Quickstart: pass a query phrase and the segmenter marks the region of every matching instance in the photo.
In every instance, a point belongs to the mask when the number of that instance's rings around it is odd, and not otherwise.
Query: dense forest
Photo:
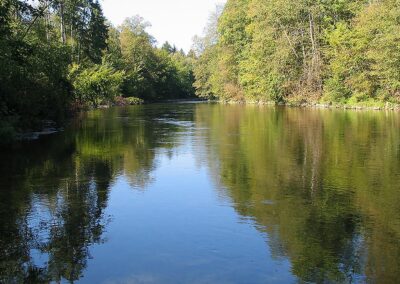
[[[50,121],[60,122],[78,110],[113,104],[122,105],[176,98],[199,97],[224,101],[285,103],[298,105],[319,103],[328,104],[390,107],[400,103],[400,2],[395,0],[321,0],[317,1],[261,0],[229,0],[212,15],[203,37],[195,37],[193,51],[187,53],[166,42],[161,48],[157,47],[156,41],[146,30],[150,25],[139,16],[126,19],[121,26],[115,27],[106,20],[98,0],[1,0],[0,6],[0,135],[2,142],[7,142],[23,131],[41,128],[44,123]]]
[[[130,104],[165,99],[190,97],[194,95],[193,80],[193,70],[194,58],[166,42],[161,48],[157,48],[155,40],[145,29],[150,25],[138,16],[126,19],[120,27],[113,27],[104,16],[101,6],[97,0],[42,0],[38,1],[14,0],[0,0],[0,136],[3,143],[16,137],[16,133],[30,129],[40,129],[45,121],[60,122],[78,110],[109,104]]]
[[[396,0],[322,0],[315,1],[303,0],[228,0],[224,8],[219,10],[211,19],[205,36],[196,40],[196,51],[200,57],[195,71],[197,94],[202,97],[215,98],[225,101],[270,102],[293,104],[313,104],[318,103],[342,105],[343,104],[381,107],[400,103],[400,2]]]

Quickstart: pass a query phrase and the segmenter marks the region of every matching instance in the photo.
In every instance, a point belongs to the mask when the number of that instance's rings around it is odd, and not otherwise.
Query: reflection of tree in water
[[[400,228],[397,217],[400,213],[398,192],[400,181],[398,175],[400,154],[398,150],[400,135],[397,130],[400,125],[399,116],[380,113],[365,113],[310,110],[265,108],[234,106],[213,106],[211,116],[209,106],[199,105],[196,111],[196,121],[199,126],[209,128],[208,138],[213,146],[209,150],[210,169],[218,183],[224,186],[236,209],[241,215],[255,217],[258,229],[268,233],[269,248],[276,257],[287,257],[291,260],[293,273],[303,281],[312,282],[324,282],[328,281],[349,282],[363,276],[372,281],[392,281],[400,276]]]
[[[67,181],[65,187],[59,190],[57,198],[57,205],[52,209],[53,217],[48,227],[49,233],[48,242],[41,247],[41,251],[49,255],[48,272],[51,279],[59,281],[63,278],[70,280],[78,280],[86,267],[86,263],[89,256],[89,248],[92,244],[101,243],[102,239],[101,237],[106,225],[106,216],[102,215],[104,210],[107,205],[109,185],[112,171],[107,165],[96,164],[94,171],[93,176],[87,175],[85,177],[90,177],[92,181],[81,183],[74,181],[71,182]]]
[[[107,204],[109,185],[114,173],[110,165],[97,161],[86,165],[79,162],[72,154],[76,146],[70,141],[62,145],[51,143],[44,145],[34,145],[27,150],[22,148],[18,154],[21,160],[30,161],[22,165],[18,162],[8,169],[3,170],[4,175],[12,180],[2,179],[1,188],[1,211],[0,244],[1,257],[0,264],[0,282],[28,282],[35,283],[39,282],[58,281],[65,279],[72,281],[77,280],[81,277],[89,255],[89,247],[93,244],[102,242],[102,235],[107,219],[103,212]]]
[[[66,280],[75,281],[82,277],[90,257],[90,247],[105,241],[103,236],[108,220],[104,213],[107,206],[110,187],[117,177],[124,174],[132,186],[143,187],[150,181],[149,175],[155,167],[155,148],[160,147],[170,149],[176,146],[174,138],[177,131],[181,131],[179,127],[153,123],[141,108],[116,109],[88,113],[86,118],[79,121],[65,133],[36,142],[2,153],[0,187],[0,283],[14,283],[28,282],[35,283]],[[169,143],[159,144],[160,136]]]

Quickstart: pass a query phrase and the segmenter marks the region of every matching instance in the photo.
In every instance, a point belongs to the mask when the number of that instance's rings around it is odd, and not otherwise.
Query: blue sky
[[[178,47],[188,51],[192,44],[192,39],[194,35],[201,35],[206,24],[208,17],[211,12],[215,11],[216,5],[225,3],[227,0],[101,0],[105,15],[114,25],[119,25],[127,17],[133,16],[138,14],[151,23],[152,27],[147,30],[156,38],[159,43],[163,43],[167,40]]]

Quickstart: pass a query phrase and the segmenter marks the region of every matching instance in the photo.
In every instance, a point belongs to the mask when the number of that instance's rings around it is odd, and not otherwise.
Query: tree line
[[[400,2],[395,0],[320,0],[316,1],[304,0],[295,1],[287,0],[228,0],[224,8],[212,16],[205,36],[196,40],[196,51],[200,56],[195,69],[197,96],[208,98],[216,98],[226,101],[238,101],[269,102],[301,104],[320,103],[332,104],[375,105],[399,104],[400,97]]]
[[[164,44],[162,48],[157,48],[155,40],[145,29],[150,25],[138,16],[126,19],[120,27],[112,27],[103,14],[102,8],[97,0],[40,0],[35,2],[24,0],[1,0],[0,5],[0,134],[3,143],[13,139],[17,133],[29,129],[33,130],[40,128],[44,120],[62,121],[78,109],[84,109],[106,104],[133,104],[148,101],[190,97],[194,95],[193,83],[194,79],[193,73],[194,55],[188,55],[168,43]]]

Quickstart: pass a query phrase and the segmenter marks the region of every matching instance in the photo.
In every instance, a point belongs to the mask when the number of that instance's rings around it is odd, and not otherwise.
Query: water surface
[[[395,283],[400,277],[400,115],[395,112],[324,110],[186,103],[149,105],[94,111],[75,121],[63,132],[2,151],[0,165],[0,283],[44,282],[119,283],[341,283]]]

